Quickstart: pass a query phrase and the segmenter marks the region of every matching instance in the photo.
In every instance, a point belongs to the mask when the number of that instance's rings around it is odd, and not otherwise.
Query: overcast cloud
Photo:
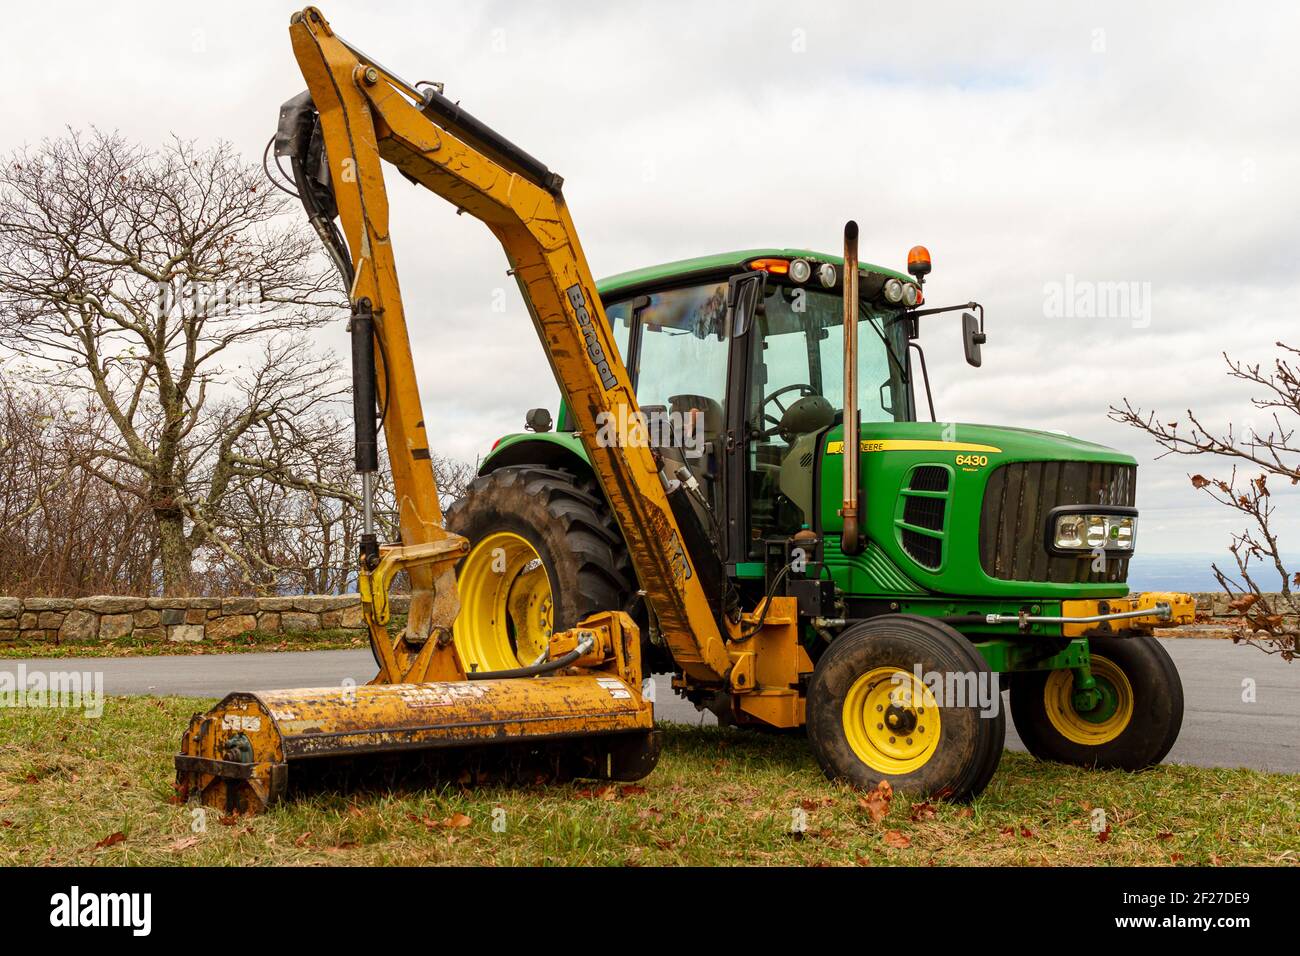
[[[1222,372],[1221,350],[1267,362],[1278,338],[1295,342],[1300,240],[1300,9],[1288,4],[1017,5],[834,3],[334,3],[322,7],[338,32],[407,78],[444,81],[448,94],[566,176],[566,195],[596,275],[699,254],[772,244],[835,250],[846,217],[863,224],[863,259],[899,268],[911,244],[928,244],[936,264],[926,292],[931,305],[977,299],[987,307],[989,340],[979,371],[962,363],[955,318],[930,320],[924,333],[939,418],[1058,429],[1125,449],[1139,458],[1144,551],[1218,551],[1234,524],[1192,491],[1185,474],[1215,468],[1209,460],[1155,459],[1151,441],[1106,419],[1106,408],[1126,396],[1173,422],[1192,403],[1209,423],[1264,421]],[[91,123],[154,145],[169,135],[234,142],[251,160],[261,156],[280,102],[304,87],[287,40],[289,3],[45,3],[7,10],[0,50],[6,68],[0,146],[4,152]],[[394,231],[430,434],[442,452],[472,461],[535,405],[555,407],[557,392],[499,247],[482,226],[393,175]],[[1150,283],[1149,311],[1125,318],[1048,317],[1047,290],[1071,276],[1079,282]],[[1300,521],[1298,501],[1282,526],[1284,546]],[[342,321],[322,341],[343,353]],[[508,297],[504,315],[491,310],[498,289]]]

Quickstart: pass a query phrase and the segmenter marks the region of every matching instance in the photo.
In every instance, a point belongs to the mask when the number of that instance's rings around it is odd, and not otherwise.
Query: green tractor
[[[1009,686],[1012,719],[1027,748],[1040,759],[1134,770],[1160,762],[1180,730],[1183,705],[1179,676],[1151,628],[1192,620],[1191,598],[1180,594],[1129,595],[1125,577],[1136,540],[1135,459],[1097,444],[1034,430],[936,421],[920,337],[923,317],[960,312],[966,359],[978,367],[984,336],[982,307],[923,308],[929,253],[916,246],[905,274],[837,256],[795,249],[759,249],[697,258],[615,275],[597,287],[643,413],[665,427],[649,437],[692,491],[687,549],[721,601],[751,607],[778,594],[797,597],[799,637],[813,669],[800,677],[803,723],[822,768],[863,786],[887,778],[897,786],[953,798],[973,797],[988,784],[1002,752],[1005,732],[1001,692]],[[727,723],[761,725],[723,688],[696,685],[674,664],[639,589],[621,532],[562,404],[555,423],[545,408],[528,412],[525,431],[498,439],[466,494],[447,512],[447,525],[474,545],[459,571],[462,606],[454,637],[468,668],[501,671],[543,660],[550,635],[600,610],[625,609],[640,626],[647,674],[673,672],[675,691]],[[857,281],[858,321],[846,328],[846,282]],[[966,695],[964,710],[940,698]]]

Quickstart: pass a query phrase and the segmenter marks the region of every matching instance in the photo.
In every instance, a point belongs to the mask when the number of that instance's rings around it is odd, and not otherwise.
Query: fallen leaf
[[[892,785],[886,780],[882,780],[873,790],[858,799],[858,806],[867,811],[873,822],[880,822],[890,811],[893,793]]]
[[[24,782],[28,784],[35,784],[39,782],[38,776],[34,773],[29,773],[24,777]]]
[[[905,849],[911,847],[911,840],[909,836],[898,831],[894,830],[889,830],[884,835],[884,842],[889,846],[900,849]]]
[[[1183,854],[1175,852],[1175,853],[1170,854],[1170,863],[1179,863],[1184,859]]]
[[[16,824],[11,820],[5,819],[0,821],[0,827],[3,827],[7,829],[12,829],[16,828]]]
[[[95,844],[95,849],[102,849],[110,847],[123,842],[126,840],[125,834],[119,831],[111,834]]]
[[[619,788],[619,797],[626,797],[643,795],[648,792],[648,788],[641,785],[624,785]]]
[[[300,848],[306,845],[312,835],[312,831],[306,831],[294,840],[294,845]]]
[[[858,853],[855,857],[855,861],[858,866],[871,866],[872,864],[869,858]]]
[[[469,827],[472,823],[472,818],[462,813],[457,812],[448,818],[441,821],[440,826],[450,829],[457,829]]]
[[[1165,841],[1173,839],[1174,835],[1172,832],[1158,832],[1156,838],[1161,841]]]
[[[973,809],[969,807],[962,807],[957,810],[956,815],[959,818],[971,818],[975,815]]]
[[[1111,829],[1108,824],[1105,829],[1097,833],[1097,838],[1098,842],[1105,843],[1109,842],[1111,834]]]
[[[326,848],[326,852],[332,852],[330,853],[345,851],[357,848],[358,844],[353,841],[346,841],[333,846]]]
[[[910,817],[913,822],[918,822],[936,818],[936,811],[934,807],[926,801],[918,804],[913,804],[910,811]]]
[[[182,851],[193,847],[199,844],[200,840],[197,836],[180,839],[171,844],[168,849],[174,852]]]

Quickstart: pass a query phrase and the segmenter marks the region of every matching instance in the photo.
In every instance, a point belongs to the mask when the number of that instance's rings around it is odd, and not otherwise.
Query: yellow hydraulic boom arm
[[[388,201],[381,160],[483,222],[501,242],[586,451],[624,535],[636,571],[675,661],[691,680],[722,683],[732,666],[721,629],[737,626],[715,616],[685,546],[650,447],[599,443],[596,438],[605,415],[634,414],[638,408],[563,196],[560,178],[429,88],[415,88],[342,40],[315,7],[292,17],[290,32],[294,50],[319,117],[334,198],[356,273],[350,293],[354,313],[372,320],[379,349],[376,361],[385,435],[400,514],[403,548],[388,548],[362,568],[362,591],[382,667],[377,682],[451,680],[465,676],[450,635],[459,605],[453,568],[467,545],[443,528],[389,230]],[[381,625],[387,619],[386,594],[391,575],[405,568],[411,575],[413,596],[407,632],[391,645]]]

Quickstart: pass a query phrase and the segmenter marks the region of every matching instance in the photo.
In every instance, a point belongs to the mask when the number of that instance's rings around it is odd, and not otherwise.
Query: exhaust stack
[[[858,365],[857,322],[859,310],[858,224],[850,219],[844,230],[843,297],[844,309],[844,388],[843,430],[844,442],[843,473],[843,500],[840,512],[843,520],[841,551],[849,556],[859,554],[862,549],[859,514],[859,423],[857,387],[858,381],[857,371]]]

